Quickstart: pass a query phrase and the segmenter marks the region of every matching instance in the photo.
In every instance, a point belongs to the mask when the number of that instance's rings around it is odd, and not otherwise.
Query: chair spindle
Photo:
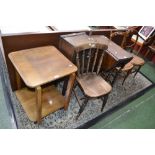
[[[85,58],[85,50],[83,50],[82,55],[82,63],[81,74],[83,74],[84,73],[85,61],[84,62]]]
[[[76,55],[76,64],[78,69],[77,72],[78,76],[80,77],[80,67],[79,56],[79,52],[77,52]]]
[[[95,50],[95,55],[92,68],[92,73],[94,70],[97,58],[98,52],[99,49],[97,48],[96,52]]]
[[[88,55],[88,61],[87,66],[86,73],[88,73],[90,64],[91,55],[92,49],[90,48]]]
[[[104,52],[102,52],[99,62],[97,69],[97,74],[99,74],[101,66],[103,60]]]

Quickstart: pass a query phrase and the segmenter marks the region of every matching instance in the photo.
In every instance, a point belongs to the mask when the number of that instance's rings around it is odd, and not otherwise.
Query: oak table
[[[74,83],[75,77],[75,72],[77,71],[77,67],[64,56],[58,49],[53,46],[45,46],[41,47],[33,48],[13,52],[8,55],[15,68],[17,72],[16,76],[18,89],[15,93],[27,115],[30,120],[33,121],[41,122],[41,119],[51,113],[61,108],[67,109],[70,99],[71,91]],[[66,76],[69,76],[69,79],[65,96],[64,96],[57,90],[55,86],[51,84],[51,86],[46,86],[46,84]],[[21,78],[27,86],[26,88],[21,88]]]

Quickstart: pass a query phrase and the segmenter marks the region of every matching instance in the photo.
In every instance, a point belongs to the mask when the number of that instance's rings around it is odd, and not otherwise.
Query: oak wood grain
[[[33,88],[42,85],[60,78],[68,75],[74,72],[76,72],[77,68],[76,66],[65,57],[64,56],[60,51],[53,46],[46,46],[42,47],[34,48],[13,52],[9,54],[9,57],[13,64],[25,83],[28,87],[32,87]]]
[[[65,103],[66,100],[64,96],[62,96],[58,90],[53,86],[49,86],[51,87],[47,87],[43,89],[42,90],[42,96],[41,93],[41,89],[37,90],[37,94],[38,92],[40,97],[40,95],[43,97],[39,98],[36,95],[36,94],[35,90],[31,89],[25,88],[15,91],[15,93],[19,101],[22,106],[28,117],[31,121],[39,121],[40,123],[40,119],[46,116],[51,113],[56,111],[59,109],[64,107]],[[37,108],[36,107],[36,96],[39,103],[39,104],[43,103],[42,104],[42,108],[41,109],[41,104],[39,108],[39,113],[40,114],[38,118],[38,108]],[[40,102],[40,98],[41,100],[42,102]],[[38,104],[37,106],[38,107]]]
[[[102,77],[98,75],[98,76],[95,74],[89,73],[91,74],[88,74],[84,75],[79,78],[77,76],[77,80],[80,85],[82,88],[85,94],[90,97],[97,97],[102,96],[109,93],[112,89],[112,88]]]

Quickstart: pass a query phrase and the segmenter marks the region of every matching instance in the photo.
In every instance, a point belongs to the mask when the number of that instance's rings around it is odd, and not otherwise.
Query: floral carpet
[[[13,96],[13,105],[17,122],[18,128],[27,129],[39,129],[37,128],[44,129],[57,129],[78,128],[81,126],[97,117],[113,108],[118,105],[123,101],[125,101],[132,96],[150,86],[152,83],[140,73],[138,73],[135,78],[131,75],[128,77],[123,86],[121,84],[123,79],[120,76],[115,83],[113,87],[112,91],[109,95],[109,97],[106,105],[103,111],[101,112],[102,101],[101,99],[97,99],[89,100],[89,101],[83,112],[77,120],[76,119],[77,114],[79,110],[79,106],[76,99],[74,95],[72,94],[68,110],[61,109],[49,115],[42,120],[41,124],[36,124],[33,122],[29,120],[27,116],[15,95],[14,93]],[[81,91],[77,86],[76,91],[79,97],[83,96]],[[58,86],[60,90],[61,88],[61,84]]]

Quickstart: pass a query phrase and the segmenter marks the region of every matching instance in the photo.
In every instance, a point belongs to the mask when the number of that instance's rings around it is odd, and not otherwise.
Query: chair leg
[[[139,53],[140,53],[143,46],[139,46],[141,47],[138,49],[137,55],[139,55]]]
[[[134,47],[130,49],[130,53],[134,53],[133,52]]]
[[[81,114],[84,110],[88,102],[88,98],[86,98],[83,103],[80,107],[78,114],[76,117],[76,121],[78,119]]]
[[[103,100],[102,98],[103,104],[102,105],[101,112],[102,112],[107,102],[108,96],[109,95],[105,95],[104,98]]]
[[[111,84],[113,86],[117,78],[120,71],[120,70],[116,72],[112,81]]]
[[[133,70],[131,69],[129,70],[128,70],[126,75],[123,80],[122,85],[123,85],[125,81],[131,72]]]
[[[79,105],[80,107],[81,105],[80,100],[77,95],[74,88],[73,88],[72,92],[73,92],[77,101]]]
[[[141,67],[142,66],[139,66],[134,75],[134,78],[136,76],[139,71]]]
[[[145,54],[144,57],[146,58],[147,57],[149,52],[150,52],[150,49],[148,49]]]

